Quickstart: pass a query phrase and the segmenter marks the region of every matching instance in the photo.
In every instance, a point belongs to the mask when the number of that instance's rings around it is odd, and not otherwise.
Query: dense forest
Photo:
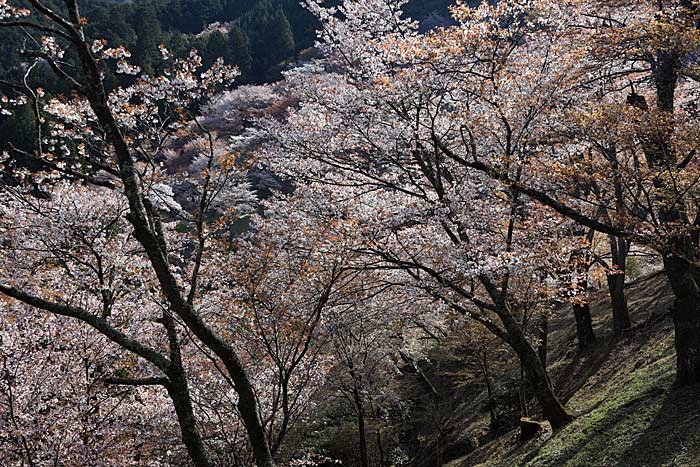
[[[177,56],[188,53],[191,48],[196,48],[202,56],[205,65],[210,66],[219,56],[241,69],[240,83],[259,83],[280,79],[279,69],[284,63],[295,59],[298,53],[313,46],[319,24],[316,18],[296,0],[142,0],[119,2],[112,0],[83,1],[81,10],[87,20],[86,33],[100,37],[113,44],[121,44],[133,53],[132,62],[148,73],[162,70],[158,46],[162,44]],[[22,58],[20,51],[27,46],[27,37],[19,31],[5,31],[0,49],[0,68],[2,76],[17,76],[21,71]],[[432,15],[440,16],[438,22],[449,22],[448,0],[411,2],[405,13],[413,18],[425,19]],[[108,88],[119,82],[119,78],[111,74],[107,79]],[[55,82],[56,89],[61,89],[61,83]],[[49,6],[57,2],[47,1]],[[44,80],[52,78],[43,75]]]
[[[316,39],[317,19],[296,0],[142,0],[118,2],[113,0],[89,0],[80,5],[87,21],[85,33],[125,47],[133,54],[131,61],[146,73],[163,72],[159,46],[164,45],[176,56],[186,56],[192,48],[197,49],[206,67],[210,66],[221,56],[227,63],[237,65],[241,73],[237,83],[261,83],[279,80],[281,71],[291,62],[313,53],[311,49]],[[23,78],[25,60],[20,52],[32,42],[21,29],[4,31],[0,48],[0,79],[17,80]],[[31,113],[26,109],[20,109],[15,118],[0,122],[0,149],[5,149],[9,143],[23,149],[31,147],[35,138]],[[405,13],[413,18],[426,19],[428,28],[449,22],[448,0],[412,1]],[[38,65],[44,69],[29,76],[34,84],[49,92],[67,92],[66,84],[52,75],[45,65]],[[132,77],[116,74],[106,69],[105,86],[109,89],[119,85],[128,85]],[[60,8],[60,2],[47,1],[46,5]],[[7,85],[0,84],[0,89],[8,93]],[[21,1],[17,5],[28,5]]]
[[[700,431],[693,429],[700,411],[700,4],[697,0],[501,0],[496,2],[420,0],[0,0],[0,467],[287,467],[700,466]]]

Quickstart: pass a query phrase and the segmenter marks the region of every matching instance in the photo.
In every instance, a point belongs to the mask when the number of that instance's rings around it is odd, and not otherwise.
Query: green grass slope
[[[486,466],[511,467],[517,466],[540,467],[615,467],[700,466],[700,387],[674,388],[674,358],[672,323],[667,313],[672,297],[663,275],[655,274],[630,285],[627,291],[630,308],[635,326],[625,338],[613,339],[610,333],[609,307],[604,293],[597,295],[591,302],[598,339],[596,348],[581,356],[572,345],[574,334],[571,318],[564,313],[554,322],[550,351],[552,355],[550,369],[558,391],[576,416],[576,420],[558,433],[545,432],[539,437],[525,444],[518,444],[516,430],[481,446],[470,455],[449,463],[450,467]]]

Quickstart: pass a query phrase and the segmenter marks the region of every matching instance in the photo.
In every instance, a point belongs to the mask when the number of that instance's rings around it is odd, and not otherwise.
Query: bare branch
[[[169,383],[168,377],[161,377],[133,378],[108,377],[102,380],[106,384],[113,385],[136,386],[167,386]]]

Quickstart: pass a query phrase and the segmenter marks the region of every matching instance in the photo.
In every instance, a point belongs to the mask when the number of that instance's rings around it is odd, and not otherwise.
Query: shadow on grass
[[[596,375],[610,357],[618,341],[617,339],[609,338],[604,340],[600,339],[594,344],[593,348],[583,352],[578,352],[573,358],[570,364],[563,368],[554,375],[555,385],[558,394],[563,403],[567,403],[571,397],[584,387],[591,376]]]
[[[516,464],[540,467],[548,466],[553,467],[613,466],[622,465],[636,466],[664,464],[649,464],[639,463],[645,456],[640,454],[633,462],[622,464],[618,463],[629,460],[631,451],[640,449],[639,444],[653,423],[662,413],[673,374],[667,362],[640,369],[635,375],[621,390],[608,392],[589,410],[579,416],[568,426],[522,456]]]
[[[697,428],[700,421],[700,386],[690,386],[692,387],[675,388],[665,396],[658,411],[646,430],[640,433],[632,445],[624,452],[616,466],[621,467],[692,466],[700,466],[700,432]]]

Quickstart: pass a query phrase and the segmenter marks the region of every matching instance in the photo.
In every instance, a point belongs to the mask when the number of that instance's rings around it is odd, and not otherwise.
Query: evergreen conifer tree
[[[225,58],[227,63],[238,66],[241,73],[240,81],[247,82],[250,74],[252,63],[252,54],[249,40],[246,34],[239,26],[234,24],[227,37],[226,50],[227,54]]]

